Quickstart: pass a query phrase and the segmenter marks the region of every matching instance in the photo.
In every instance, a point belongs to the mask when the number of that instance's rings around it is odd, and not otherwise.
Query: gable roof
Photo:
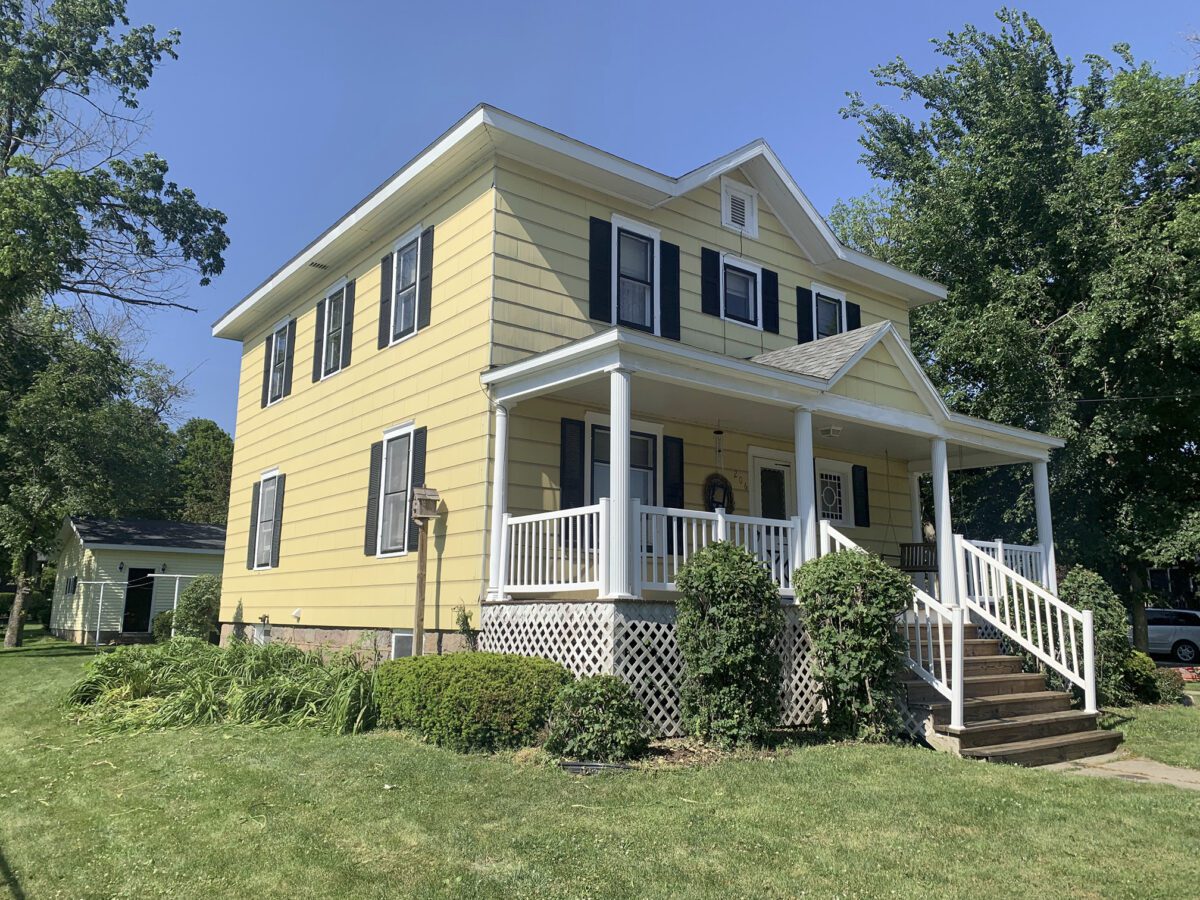
[[[106,547],[131,546],[167,550],[187,550],[219,553],[224,551],[226,529],[222,526],[206,524],[137,519],[114,520],[91,517],[75,516],[68,520],[84,545],[90,547]]]
[[[876,324],[782,349],[768,352],[752,357],[751,361],[797,374],[809,376],[829,381],[835,378],[843,367],[865,348],[869,347],[889,324],[885,321]]]
[[[822,269],[846,279],[903,298],[912,306],[945,298],[945,287],[842,245],[765,140],[758,139],[678,178],[662,174],[482,103],[368,195],[213,324],[213,336],[241,339],[272,317],[274,302],[289,298],[292,290],[318,290],[329,277],[329,270],[339,271],[348,267],[364,243],[389,238],[404,209],[410,209],[488,154],[503,155],[647,208],[654,208],[738,168],[749,178],[806,257]]]

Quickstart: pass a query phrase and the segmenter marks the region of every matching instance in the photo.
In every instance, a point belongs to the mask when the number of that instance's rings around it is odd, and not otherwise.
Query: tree
[[[153,153],[133,154],[146,126],[137,101],[164,57],[176,58],[178,31],[159,38],[153,25],[130,27],[124,0],[0,0],[0,317],[47,296],[63,294],[85,304],[97,298],[138,305],[177,305],[183,275],[193,271],[203,285],[223,270],[225,214],[200,204],[192,191],[169,180],[167,163]]]
[[[138,379],[148,376],[122,358],[118,347],[108,338],[76,332],[70,316],[52,307],[38,306],[3,324],[6,352],[0,355],[0,548],[10,561],[17,588],[4,645],[20,644],[23,606],[28,597],[36,552],[50,552],[64,516],[81,513],[111,516],[161,516],[171,503],[172,473],[172,435],[157,412],[134,401]]]
[[[1142,562],[1180,534],[1180,526],[1200,509],[1200,466],[1194,424],[1200,417],[1200,89],[1194,79],[1160,74],[1118,45],[1111,60],[1089,55],[1084,78],[1058,53],[1049,34],[1027,14],[1002,9],[996,34],[970,27],[933,43],[946,64],[921,74],[900,58],[872,71],[879,86],[897,91],[907,114],[851,95],[843,114],[861,123],[862,160],[879,186],[870,196],[840,206],[831,218],[847,242],[948,284],[948,299],[915,311],[912,345],[953,409],[1067,438],[1067,447],[1051,458],[1051,480],[1061,561],[1100,570],[1114,584],[1130,582]],[[973,530],[994,534],[1002,523],[1030,528],[1033,506],[1027,474],[1008,468],[956,477],[957,517]],[[1174,550],[1195,554],[1200,544]]]
[[[176,470],[179,481],[179,501],[178,516],[184,521],[224,525],[227,519],[233,448],[232,438],[211,419],[191,419],[176,432],[177,448]]]

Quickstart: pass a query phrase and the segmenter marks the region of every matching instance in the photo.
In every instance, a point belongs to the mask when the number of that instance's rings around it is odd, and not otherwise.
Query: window
[[[657,505],[658,438],[656,434],[633,431],[631,435],[630,460],[630,498],[639,500],[645,505]],[[601,497],[610,497],[610,431],[607,426],[593,425],[591,431],[591,503],[597,503]]]
[[[412,432],[409,430],[385,439],[384,446],[380,499],[379,554],[406,552],[410,512],[410,489]]]
[[[613,322],[656,334],[659,330],[658,313],[660,289],[659,284],[659,233],[656,229],[613,215]]]
[[[414,333],[416,329],[419,235],[419,230],[401,239],[393,255],[393,265],[392,342],[397,341]]]
[[[342,365],[345,318],[345,285],[339,287],[327,296],[325,306],[324,343],[322,375],[327,376],[339,371]]]
[[[817,459],[816,464],[816,487],[818,514],[821,519],[829,521],[833,525],[845,527],[854,525],[854,503],[852,473],[852,468],[850,464],[829,460]]]
[[[283,397],[286,377],[289,322],[284,322],[275,329],[271,342],[271,363],[270,367],[268,401],[275,402]]]
[[[761,268],[753,263],[725,255],[722,268],[722,314],[723,318],[755,327],[761,327]]]
[[[754,238],[758,238],[757,205],[757,193],[753,188],[723,176],[721,182],[722,193],[721,200],[722,226]]]
[[[276,506],[278,482],[278,475],[272,475],[261,478],[258,518],[255,534],[255,551],[254,560],[255,568],[265,568],[271,566],[276,518]]]
[[[814,336],[819,339],[839,334],[846,330],[846,301],[844,295],[814,283],[812,287],[814,302]]]
[[[391,658],[395,659],[409,657],[413,656],[413,634],[411,630],[405,629],[392,632],[392,637]]]
[[[67,580],[65,586],[65,596],[74,596],[77,590],[78,580],[78,576],[70,576]]]

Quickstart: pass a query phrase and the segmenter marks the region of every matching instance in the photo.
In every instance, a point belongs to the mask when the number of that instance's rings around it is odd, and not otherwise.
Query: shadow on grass
[[[1136,721],[1137,716],[1126,710],[1115,711],[1114,709],[1107,711],[1103,711],[1098,720],[1099,727],[1105,730],[1111,731],[1119,729],[1123,725]]]
[[[5,887],[14,900],[25,900],[26,894],[22,888],[18,879],[9,866],[6,858],[0,849],[0,886]]]

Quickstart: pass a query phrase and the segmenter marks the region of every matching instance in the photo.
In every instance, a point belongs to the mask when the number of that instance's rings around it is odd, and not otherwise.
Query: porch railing
[[[583,590],[605,591],[608,538],[608,499],[602,499],[599,503],[589,506],[523,516],[505,516],[501,550],[502,575],[506,589],[526,593],[544,593]]]
[[[1044,551],[1040,545],[1024,545],[1008,543],[1000,540],[991,541],[969,540],[967,543],[1016,572],[1029,581],[1040,583],[1044,583]]]

